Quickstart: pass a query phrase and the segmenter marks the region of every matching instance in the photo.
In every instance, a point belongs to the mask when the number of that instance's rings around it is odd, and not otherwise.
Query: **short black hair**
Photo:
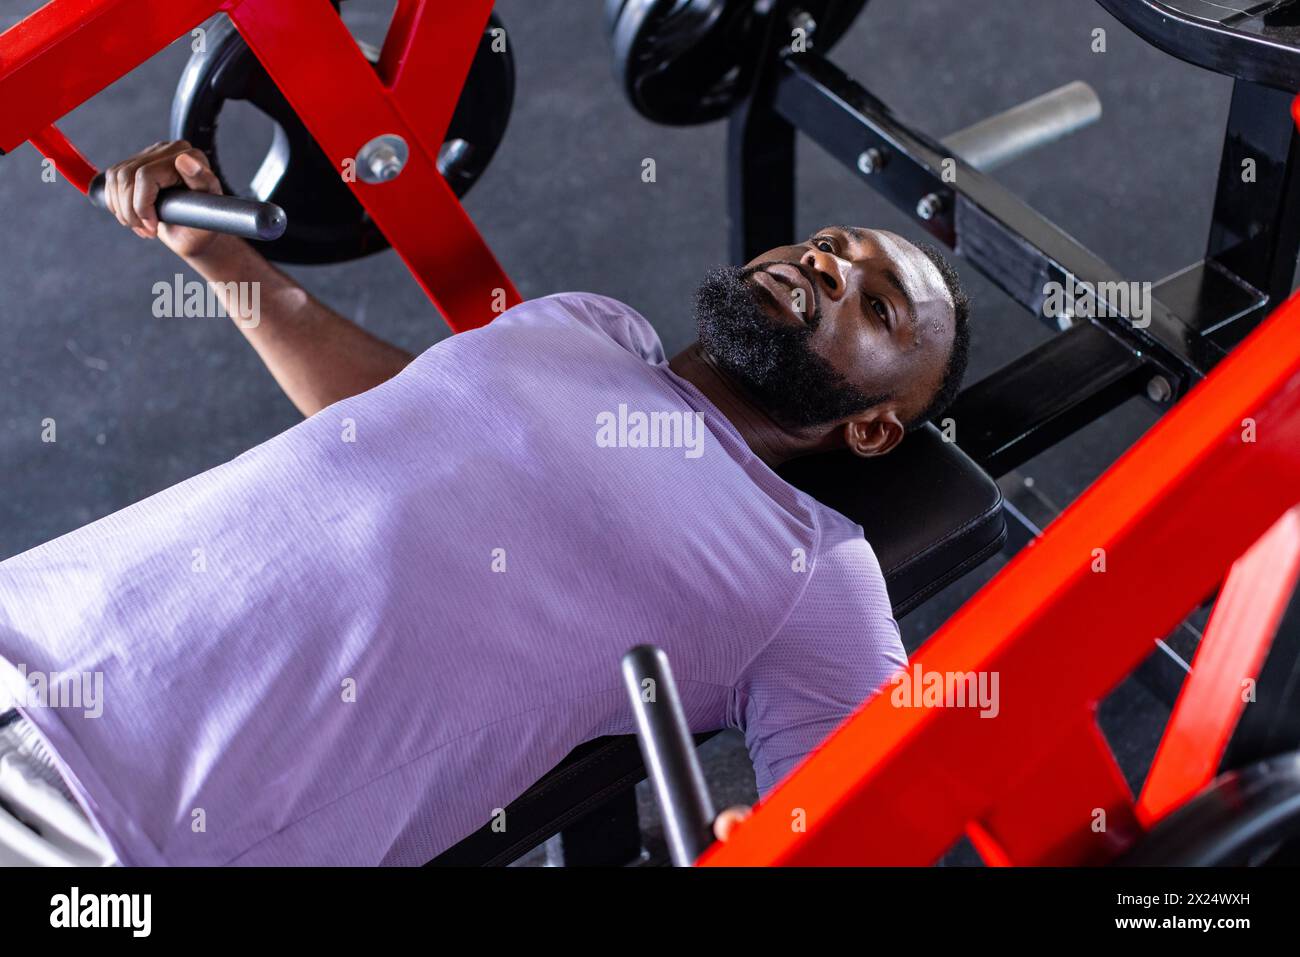
[[[954,338],[940,386],[931,401],[916,418],[906,423],[906,431],[914,431],[936,419],[945,412],[958,395],[968,365],[970,337],[969,326],[970,300],[963,288],[957,271],[937,247],[925,242],[914,242],[915,246],[935,265],[942,277],[953,304],[955,317]]]

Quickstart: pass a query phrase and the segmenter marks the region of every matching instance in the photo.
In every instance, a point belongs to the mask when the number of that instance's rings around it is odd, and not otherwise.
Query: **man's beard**
[[[870,396],[850,383],[812,349],[812,336],[821,318],[820,295],[813,286],[814,304],[805,326],[794,326],[770,317],[764,310],[747,277],[770,263],[755,267],[719,267],[709,271],[695,293],[695,312],[700,343],[726,374],[735,381],[779,424],[789,429],[817,426],[850,417],[885,400],[886,396]]]

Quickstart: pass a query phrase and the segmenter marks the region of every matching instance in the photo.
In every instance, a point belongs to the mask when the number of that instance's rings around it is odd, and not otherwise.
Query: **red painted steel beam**
[[[1115,801],[1114,782],[1103,761],[1072,784],[1082,798],[1069,813],[1025,799],[1017,790],[1035,783],[1100,700],[1151,652],[1155,638],[1168,632],[1222,580],[1226,569],[1300,498],[1300,299],[1293,297],[1248,338],[1035,541],[950,619],[912,659],[930,672],[999,674],[1000,702],[997,718],[982,718],[975,708],[895,707],[889,687],[842,726],[774,791],[726,845],[716,845],[700,859],[706,865],[917,864],[935,861],[970,825],[993,821],[1009,849],[1005,863],[1034,863],[1093,838],[1096,858],[1104,857],[1114,835],[1093,831],[1092,811]],[[1021,821],[999,813],[1009,802],[1021,805]],[[1105,572],[1096,571],[1098,550],[1104,548]]]
[[[480,1],[456,12],[457,22],[449,23],[439,4],[421,0],[399,0],[382,49],[378,70],[395,106],[421,138],[426,151],[436,156],[442,144],[494,3]],[[447,44],[447,30],[460,30],[465,38],[472,37],[474,42]]]
[[[75,149],[57,131],[49,133],[54,122],[217,11],[225,11],[324,151],[340,166],[376,136],[392,132],[405,138],[411,153],[400,177],[378,185],[353,181],[349,185],[455,332],[482,325],[522,298],[436,168],[437,155],[492,7],[492,0],[466,0],[455,5],[428,0],[400,0],[377,72],[366,59],[327,0],[55,0],[0,35],[0,150],[8,151],[33,137],[71,162]]]
[[[411,154],[399,177],[381,184],[351,182],[352,189],[455,332],[485,324],[497,315],[494,307],[508,308],[521,298],[438,170],[436,147],[446,129],[493,3],[489,0],[468,0],[454,5],[421,0],[417,8],[407,5],[400,20],[406,54],[389,53],[389,62],[405,60],[390,92],[326,0],[313,0],[288,7],[274,0],[243,0],[230,10],[231,19],[324,152],[340,165],[380,134],[397,133],[407,141]],[[425,106],[417,119],[415,101]]]
[[[986,863],[992,866],[1031,864],[1042,866],[1101,864],[1123,851],[1143,832],[1135,814],[1133,796],[1089,708],[1078,722],[1064,730],[1053,751],[1007,787],[995,808],[967,827],[967,835]]]
[[[227,0],[54,0],[0,34],[0,152],[10,152],[215,13],[230,6]]]
[[[1196,656],[1161,740],[1138,805],[1139,818],[1148,826],[1189,799],[1213,780],[1227,746],[1246,706],[1246,684],[1258,676],[1300,577],[1300,508],[1287,513],[1232,566],[1197,650]]]
[[[53,125],[31,136],[31,144],[47,158],[53,161],[58,172],[81,192],[85,195],[89,190],[89,186],[97,171],[57,127]]]

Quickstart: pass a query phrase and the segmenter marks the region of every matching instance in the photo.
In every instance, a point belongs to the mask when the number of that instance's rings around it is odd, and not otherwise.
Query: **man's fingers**
[[[115,218],[117,217],[116,208],[116,197],[113,185],[112,169],[104,170],[105,181],[104,198],[104,204],[107,211]]]
[[[174,162],[174,167],[183,179],[186,186],[193,190],[218,194],[222,193],[219,179],[212,170],[205,155],[201,150],[190,148],[176,155]]]
[[[114,183],[117,193],[117,213],[119,221],[122,225],[132,228],[141,227],[143,224],[135,212],[133,196],[136,184],[136,175],[140,165],[136,162],[132,161],[114,168],[115,172]]]
[[[119,210],[118,168],[114,166],[104,170],[105,182],[105,202],[110,212],[122,226],[126,224]]]
[[[722,811],[715,819],[713,827],[715,837],[718,841],[726,842],[734,832],[735,828],[752,814],[751,808],[744,806],[735,806]]]
[[[161,189],[175,185],[182,181],[172,163],[164,159],[142,165],[135,172],[132,196],[132,207],[139,226],[143,227],[150,236],[156,232],[158,221],[155,207],[158,194]]]
[[[121,225],[128,227],[132,225],[129,218],[130,210],[130,195],[133,184],[133,177],[128,168],[131,164],[123,164],[113,168],[112,175],[112,185],[115,195],[115,213]]]
[[[219,181],[212,171],[205,155],[185,141],[157,142],[124,162],[111,166],[105,170],[105,206],[119,223],[150,239],[156,236],[159,224],[156,209],[157,195],[163,189],[183,183],[189,189],[218,194],[222,192]]]

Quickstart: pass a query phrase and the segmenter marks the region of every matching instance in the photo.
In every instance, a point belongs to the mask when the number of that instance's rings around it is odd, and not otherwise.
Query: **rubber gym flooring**
[[[160,244],[141,242],[63,183],[42,182],[38,153],[26,145],[0,160],[0,556],[14,555],[232,458],[294,424],[299,417],[227,319],[154,319],[152,285],[183,270]],[[1132,279],[1155,281],[1203,255],[1231,81],[1176,61],[1137,39],[1089,0],[873,0],[830,57],[902,115],[937,137],[1077,78],[1093,84],[1105,106],[1102,121],[1061,144],[1003,168],[998,177]],[[467,210],[526,298],[572,289],[604,293],[634,305],[656,326],[670,355],[693,339],[689,300],[703,269],[725,261],[724,125],[671,129],[653,125],[630,110],[613,78],[600,0],[499,0],[496,8],[508,30],[520,81],[511,124],[494,162],[466,199]],[[289,269],[313,293],[378,335],[418,352],[446,334],[445,325],[392,251],[341,265]],[[172,92],[190,46],[184,37],[61,122],[62,127],[96,165],[105,165],[166,137]],[[1146,403],[1132,402],[1024,467],[1043,495],[1067,504],[1156,419]],[[807,141],[799,146],[800,235],[829,223],[854,223],[921,235],[906,219]],[[971,381],[990,372],[1051,333],[959,262],[975,305]],[[1102,707],[1102,724],[1132,784],[1139,787],[1167,711],[1131,678]],[[710,783],[719,805],[754,800],[753,778],[740,736],[726,733],[702,749]],[[997,557],[900,623],[911,651],[1005,562]],[[220,146],[232,169],[251,173],[270,139],[270,124],[234,109],[224,122]],[[343,14],[359,37],[381,39],[392,0],[347,0]],[[0,30],[39,6],[35,0],[0,0]],[[642,793],[642,816],[652,856],[662,851],[653,804]],[[58,442],[39,441],[44,418],[57,421]],[[958,846],[946,863],[977,863],[969,847]],[[641,162],[656,159],[657,182],[642,183]],[[1106,30],[1106,53],[1091,51],[1096,28]]]

